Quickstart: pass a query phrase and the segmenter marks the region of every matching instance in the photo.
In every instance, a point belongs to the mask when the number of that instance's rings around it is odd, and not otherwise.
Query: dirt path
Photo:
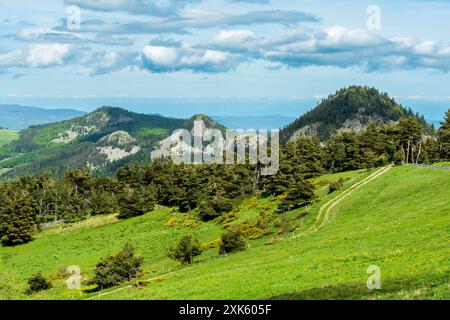
[[[353,185],[342,193],[341,194],[325,203],[319,210],[319,212],[313,225],[303,232],[292,237],[297,238],[309,233],[316,232],[325,226],[329,221],[330,217],[333,213],[334,208],[355,191],[387,172],[393,167],[389,166],[388,167],[384,167],[377,170],[373,173],[364,179]]]
[[[118,292],[134,287],[137,283],[144,281],[146,282],[150,282],[158,280],[158,278],[162,277],[166,277],[175,274],[180,273],[187,270],[192,268],[193,267],[188,267],[186,268],[164,274],[151,278],[142,280],[138,280],[136,281],[132,284],[122,287],[109,291],[103,292],[85,299],[82,300],[93,300]]]

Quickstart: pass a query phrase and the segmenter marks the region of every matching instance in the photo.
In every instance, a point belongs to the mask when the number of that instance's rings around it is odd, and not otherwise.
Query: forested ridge
[[[410,109],[408,109],[399,104],[386,93],[382,93],[374,88],[358,86],[349,86],[351,87],[341,89],[324,99],[314,108],[300,117],[281,131],[281,139],[285,142],[292,138],[298,130],[304,130],[317,136],[322,141],[328,140],[337,130],[346,128],[355,129],[355,127],[364,127],[370,122],[374,122],[378,124],[384,123],[397,122],[402,118],[408,116],[414,116],[425,127],[427,133],[433,133],[433,128],[427,124],[423,116],[416,114]]]
[[[0,169],[7,170],[1,177],[10,178],[28,174],[34,174],[45,171],[52,176],[62,176],[67,168],[81,168],[88,166],[98,174],[106,176],[112,175],[121,167],[128,163],[147,160],[152,149],[162,140],[178,129],[192,129],[195,118],[201,117],[209,127],[224,128],[202,114],[189,119],[181,119],[169,118],[158,115],[150,115],[134,113],[120,108],[102,107],[89,114],[69,120],[52,124],[33,126],[20,132],[20,137],[11,143],[0,147]],[[102,148],[116,149],[125,153],[124,158],[110,160],[106,154],[101,152]],[[122,133],[128,141],[120,143],[116,140],[106,138],[118,133]],[[130,152],[135,147],[137,152]]]

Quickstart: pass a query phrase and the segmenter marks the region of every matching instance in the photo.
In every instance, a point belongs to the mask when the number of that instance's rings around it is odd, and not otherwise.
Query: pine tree
[[[327,148],[328,153],[330,156],[330,169],[335,172],[354,170],[364,168],[366,164],[365,163],[363,154],[360,145],[360,136],[354,131],[343,131],[334,135],[328,143]]]
[[[138,216],[145,214],[145,213],[154,209],[155,199],[155,194],[152,187],[140,187],[132,188],[127,184],[123,189],[121,194],[118,199],[119,213],[119,218],[122,219]]]
[[[0,240],[3,245],[8,246],[12,246],[30,242],[32,239],[32,233],[37,230],[36,217],[33,211],[32,204],[33,199],[27,190],[22,189],[15,183],[8,185],[0,193]]]
[[[188,234],[183,236],[180,240],[176,247],[171,248],[168,255],[175,260],[180,262],[184,264],[190,264],[193,262],[193,258],[201,254],[200,244],[199,244],[198,240],[193,238],[192,235]]]
[[[90,207],[93,215],[105,215],[114,213],[115,209],[115,200],[113,194],[100,190],[94,190],[91,195],[90,203]]]
[[[446,112],[445,116],[445,120],[442,122],[442,126],[439,130],[439,151],[441,159],[445,160],[449,160],[450,158],[450,109]]]
[[[285,198],[281,202],[279,206],[279,211],[284,212],[290,211],[307,205],[311,203],[316,197],[314,193],[314,187],[307,181],[303,179],[298,179],[290,184]]]
[[[414,116],[410,116],[400,120],[398,125],[399,129],[399,138],[401,146],[405,153],[405,159],[406,163],[418,163],[419,158],[421,153],[423,149],[423,141],[422,136],[424,132],[424,128],[422,124]]]

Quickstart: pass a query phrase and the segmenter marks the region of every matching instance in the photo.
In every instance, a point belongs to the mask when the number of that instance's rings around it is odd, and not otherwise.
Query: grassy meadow
[[[250,242],[247,251],[221,256],[213,243],[224,232],[222,226],[214,222],[203,223],[189,215],[182,215],[165,208],[131,219],[119,222],[115,216],[96,217],[70,226],[59,226],[44,230],[36,236],[36,240],[28,244],[11,248],[0,247],[0,299],[20,298],[25,299],[277,299],[450,299],[450,172],[404,166],[394,168],[351,194],[334,209],[334,215],[324,228],[300,237],[270,235]],[[103,257],[118,252],[126,241],[134,243],[145,258],[143,279],[152,279],[144,286],[115,288],[98,293],[84,294],[66,289],[64,269],[70,265],[80,265],[84,282],[93,275],[95,264]],[[321,206],[355,183],[368,176],[369,172],[363,170],[319,177],[315,182],[320,199],[313,206],[288,213],[293,217],[299,217],[296,235],[309,228],[314,222]],[[207,249],[192,266],[182,266],[167,258],[167,250],[185,233],[193,233]],[[242,204],[233,223],[240,223],[257,218],[262,211],[275,216],[276,200],[252,198]],[[33,295],[25,295],[26,279],[37,270],[52,279],[53,289]],[[382,289],[371,291],[366,288],[367,268],[373,264],[381,268]],[[344,190],[328,195],[328,184],[342,177],[346,181]]]

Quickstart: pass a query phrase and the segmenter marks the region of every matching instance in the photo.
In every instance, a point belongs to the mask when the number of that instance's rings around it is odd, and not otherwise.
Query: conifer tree
[[[0,240],[3,245],[8,246],[12,246],[30,242],[32,239],[32,234],[37,228],[36,221],[36,217],[33,212],[32,203],[33,199],[27,190],[19,188],[18,183],[13,183],[6,186],[6,191],[5,189],[0,192]]]
[[[405,159],[406,163],[418,163],[418,160],[423,149],[423,143],[422,136],[424,132],[424,128],[422,124],[414,116],[410,116],[400,120],[398,125],[399,129],[399,138],[401,146],[405,153]]]
[[[118,199],[119,211],[119,218],[124,219],[128,218],[142,215],[149,211],[153,210],[155,202],[155,195],[152,187],[140,187],[132,188],[127,184],[123,189],[121,194]]]
[[[201,254],[200,244],[197,239],[193,238],[193,236],[189,234],[182,236],[179,242],[176,246],[170,249],[169,256],[175,260],[180,262],[184,264],[190,264],[193,262],[193,258]]]
[[[442,126],[439,130],[439,151],[441,159],[445,160],[449,160],[450,158],[450,109],[446,112],[445,116],[445,120],[442,122]]]
[[[307,181],[303,179],[298,179],[290,184],[287,190],[286,196],[281,202],[278,209],[282,212],[290,211],[307,205],[311,203],[316,197],[314,193],[314,187]]]

